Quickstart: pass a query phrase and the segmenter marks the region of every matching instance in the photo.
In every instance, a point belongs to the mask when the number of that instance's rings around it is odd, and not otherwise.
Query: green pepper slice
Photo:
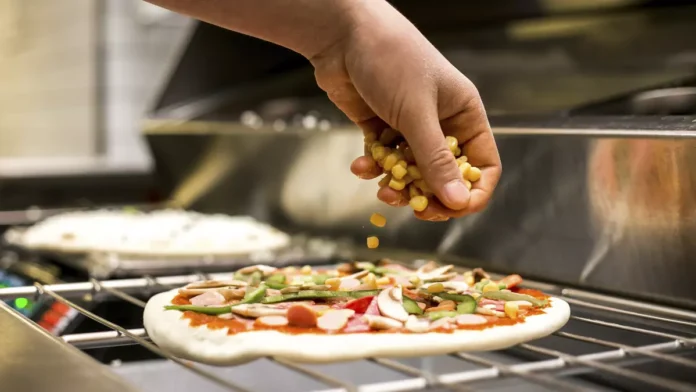
[[[463,299],[459,301],[456,308],[456,312],[459,314],[471,314],[475,312],[477,306],[477,302],[472,296],[468,295],[462,295]]]
[[[270,288],[278,290],[281,290],[289,286],[286,283],[287,279],[285,275],[283,274],[273,274],[265,280],[265,284]]]
[[[406,296],[403,296],[403,306],[407,313],[412,314],[421,315],[425,311],[418,306],[418,302]]]
[[[234,305],[253,303],[259,302],[263,299],[265,295],[267,290],[267,286],[262,283],[259,287],[252,291],[248,291],[245,296],[243,300]]]
[[[483,297],[495,300],[512,301],[525,301],[530,302],[533,306],[538,307],[544,306],[548,304],[548,300],[545,299],[543,300],[538,299],[529,295],[511,292],[509,291],[489,291],[482,294]]]
[[[435,311],[431,312],[428,312],[427,315],[432,321],[447,317],[456,317],[457,313],[453,311]]]
[[[309,290],[306,290],[295,293],[291,293],[282,295],[269,296],[260,301],[265,304],[270,304],[277,303],[300,300],[335,298],[361,298],[367,296],[378,295],[379,290],[344,291],[329,291]]]
[[[263,273],[260,271],[254,271],[250,276],[248,282],[249,285],[255,287],[259,285],[262,282],[263,278]]]

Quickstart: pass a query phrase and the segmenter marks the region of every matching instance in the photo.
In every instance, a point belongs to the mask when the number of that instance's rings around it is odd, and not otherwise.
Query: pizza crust
[[[178,357],[208,364],[221,366],[241,364],[262,357],[270,356],[306,363],[324,363],[355,360],[371,357],[401,357],[439,355],[455,352],[498,350],[547,336],[564,326],[570,317],[570,306],[561,299],[551,298],[551,306],[545,309],[545,314],[530,316],[522,323],[479,330],[459,330],[452,333],[400,334],[345,334],[327,335],[305,334],[292,335],[274,331],[254,331],[227,336],[227,329],[209,329],[205,326],[189,327],[189,320],[183,318],[180,311],[164,309],[178,293],[177,289],[155,295],[148,301],[144,314],[144,325],[151,339],[160,347]]]

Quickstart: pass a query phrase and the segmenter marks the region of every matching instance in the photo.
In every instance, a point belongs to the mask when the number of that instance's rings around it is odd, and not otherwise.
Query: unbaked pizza
[[[561,328],[569,320],[570,310],[567,303],[538,291],[520,288],[521,276],[511,275],[496,281],[481,269],[460,273],[451,265],[439,266],[431,262],[416,270],[386,260],[377,263],[363,262],[346,263],[333,268],[289,267],[280,269],[264,265],[246,267],[231,275],[228,280],[202,281],[156,295],[148,301],[144,314],[144,325],[151,339],[161,347],[180,357],[214,365],[233,365],[266,356],[277,357],[303,362],[330,362],[371,357],[388,357],[433,355],[467,351],[497,350],[548,335]]]
[[[35,249],[70,253],[109,252],[123,254],[153,256],[191,256],[242,255],[256,252],[276,250],[288,246],[290,242],[290,237],[272,227],[245,216],[230,216],[219,214],[212,215],[180,210],[159,210],[151,212],[144,212],[125,210],[104,210],[71,212],[50,217],[22,231],[10,232],[6,237],[9,241],[30,249]]]

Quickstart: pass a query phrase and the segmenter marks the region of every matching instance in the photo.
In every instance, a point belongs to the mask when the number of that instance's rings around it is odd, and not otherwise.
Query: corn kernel
[[[384,227],[386,224],[386,218],[382,215],[378,213],[373,213],[370,218],[370,223],[377,227]]]
[[[511,302],[506,302],[504,306],[504,311],[507,316],[512,319],[516,319],[518,316],[519,309],[519,305],[517,303]]]
[[[484,286],[483,285],[482,291],[483,293],[491,291],[499,291],[499,288],[497,284],[493,282],[489,282],[489,283]]]
[[[373,159],[379,162],[380,161],[384,159],[387,155],[387,151],[385,147],[380,145],[376,145],[378,146],[372,148],[371,150]]]
[[[407,174],[407,170],[403,166],[397,165],[393,167],[391,171],[392,175],[395,179],[400,180]]]
[[[370,132],[366,132],[364,136],[364,141],[366,144],[370,144],[376,141],[377,141],[377,135],[375,132],[369,131]]]
[[[410,184],[408,187],[409,195],[409,199],[411,199],[417,196],[421,196],[422,194],[422,192],[414,185],[416,184]]]
[[[442,283],[436,283],[429,285],[427,289],[427,292],[432,293],[439,293],[443,291],[444,291],[444,287]]]
[[[404,160],[402,159],[397,162],[397,165],[401,166],[406,169],[408,167],[408,163]]]
[[[390,128],[388,128],[383,130],[380,136],[379,140],[382,144],[387,145],[393,143],[398,136],[399,136],[398,132]]]
[[[391,280],[387,277],[382,277],[378,279],[376,279],[376,283],[378,286],[382,286],[391,284]]]
[[[330,287],[330,290],[334,291],[338,290],[339,286],[340,286],[341,280],[340,278],[330,278],[325,281],[325,284]]]
[[[416,165],[408,165],[406,168],[409,176],[410,175],[415,180],[422,179],[422,177],[421,173],[419,169]]]
[[[465,184],[469,191],[470,190],[472,189],[472,184],[471,182],[467,180],[463,180]]]
[[[474,182],[478,181],[481,177],[481,171],[480,169],[476,167],[473,167],[469,170],[468,175],[468,180],[472,182]]]
[[[421,283],[421,279],[417,276],[412,276],[409,278],[409,282],[415,286],[415,287],[419,287]]]
[[[461,164],[458,167],[461,174],[464,179],[467,179],[468,174],[472,167],[469,162],[465,162]]]
[[[447,136],[445,139],[446,142],[448,147],[451,152],[454,152],[457,147],[458,149],[458,144],[459,144],[456,138],[451,136]]]
[[[384,170],[389,171],[396,165],[399,160],[398,154],[395,152],[393,152],[387,156],[384,160],[383,167]]]
[[[423,211],[427,208],[428,204],[428,199],[424,196],[415,196],[410,199],[409,204],[414,211],[418,211],[419,212]]]
[[[457,147],[453,152],[453,154],[455,157],[459,157],[461,155],[462,151],[460,147]]]
[[[367,247],[371,249],[374,249],[378,247],[379,245],[379,241],[378,237],[374,236],[372,236],[367,238]]]
[[[392,176],[391,174],[387,174],[380,180],[378,184],[380,187],[384,187],[389,185],[390,181],[392,180]]]
[[[404,189],[406,185],[406,184],[403,180],[399,180],[394,178],[393,177],[389,183],[389,187],[395,190],[399,191]]]
[[[311,266],[307,265],[305,265],[300,269],[300,273],[304,275],[308,275],[311,274],[312,270]]]
[[[468,162],[468,157],[464,155],[462,155],[456,159],[458,165],[460,165],[465,162]]]
[[[482,295],[476,292],[472,292],[468,295],[470,295],[475,299],[477,299]]]
[[[376,277],[375,276],[373,273],[369,273],[364,279],[363,277],[363,283],[372,289],[377,289]]]

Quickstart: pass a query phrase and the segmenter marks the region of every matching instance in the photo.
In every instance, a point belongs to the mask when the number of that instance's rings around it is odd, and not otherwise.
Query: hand
[[[384,1],[363,2],[362,8],[355,10],[355,22],[347,34],[310,59],[315,68],[317,82],[339,108],[366,132],[380,131],[389,127],[401,131],[413,152],[418,166],[426,182],[440,201],[431,201],[424,211],[414,213],[420,219],[435,221],[459,217],[482,210],[488,203],[501,175],[502,168],[496,145],[478,92],[473,84],[463,75],[404,17]],[[469,192],[463,181],[454,157],[446,145],[445,136],[453,136],[457,138],[472,165],[481,168],[482,175]],[[356,159],[351,166],[351,171],[362,179],[372,179],[383,173],[371,157],[364,156]],[[408,205],[408,194],[382,186],[377,195],[381,201],[394,206]]]

